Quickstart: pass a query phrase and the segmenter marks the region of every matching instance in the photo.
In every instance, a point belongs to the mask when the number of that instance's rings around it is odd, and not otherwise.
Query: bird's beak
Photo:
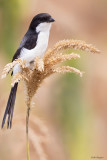
[[[51,17],[49,20],[49,22],[54,22],[55,20]]]

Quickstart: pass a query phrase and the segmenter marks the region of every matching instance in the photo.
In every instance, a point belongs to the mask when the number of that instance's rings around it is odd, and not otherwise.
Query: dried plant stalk
[[[9,63],[4,67],[1,77],[2,79],[6,77],[7,74],[8,76],[8,74],[13,68],[16,64],[19,64],[23,69],[25,66],[25,60],[17,59],[11,63]]]
[[[29,127],[28,129],[29,125],[29,120],[30,110],[30,106],[28,104],[27,108],[26,119],[26,142],[27,156],[27,160],[30,160],[30,156],[29,143],[29,136],[28,138],[29,134],[28,131],[29,133]]]
[[[49,130],[44,122],[39,118],[32,115],[32,116],[30,120],[31,127],[30,125],[29,139],[32,143],[33,146],[36,151],[37,155],[38,156],[34,158],[37,159],[39,158],[41,160],[47,160],[47,154],[46,154],[47,152],[44,147],[45,146],[50,145],[48,144],[52,141]],[[16,129],[24,130],[22,129],[24,129],[25,121],[23,117],[24,117],[23,113],[22,115],[18,116],[18,119],[14,121],[16,122],[14,123],[16,127]],[[27,149],[28,157],[30,157],[28,151],[29,149],[29,145],[27,145]]]
[[[81,57],[77,54],[72,53],[67,55],[64,55],[61,53],[56,56],[49,58],[48,59],[45,63],[45,65],[46,65],[50,64],[48,65],[52,64],[50,65],[55,65],[62,62],[73,59],[79,58]]]
[[[69,54],[63,54],[63,50],[64,51],[68,49],[73,49],[80,50],[92,53],[100,53],[100,51],[91,45],[90,44],[86,44],[84,41],[74,40],[65,40],[57,42],[53,48],[48,50],[45,55],[43,59],[41,59],[37,57],[34,62],[34,64],[32,70],[28,67],[26,66],[26,62],[23,60],[22,62],[20,59],[16,60],[11,63],[7,64],[4,69],[2,74],[2,78],[4,78],[16,64],[20,64],[19,65],[21,69],[21,73],[16,74],[13,78],[12,81],[11,85],[13,86],[15,83],[21,81],[19,80],[23,80],[24,81],[25,89],[25,100],[27,108],[26,123],[26,129],[27,147],[27,152],[28,160],[30,159],[29,150],[28,132],[29,126],[29,119],[31,102],[32,98],[41,84],[44,79],[54,73],[63,73],[72,72],[80,75],[81,77],[83,73],[79,70],[73,67],[67,66],[62,66],[58,67],[58,64],[62,64],[60,63],[63,62],[67,60],[70,60],[74,58],[80,58],[80,56],[76,54],[73,53]],[[45,157],[44,159],[46,159]],[[41,151],[42,153],[42,150]]]
[[[59,41],[58,44],[57,42],[53,48],[48,50],[47,53],[44,58],[46,58],[46,59],[54,55],[55,54],[57,54],[62,51],[69,49],[73,49],[80,50],[92,53],[97,53],[97,54],[101,53],[99,50],[90,44],[86,44],[86,42],[79,40],[61,40],[63,41]]]
[[[61,67],[60,67],[53,69],[53,72],[56,73],[65,73],[70,72],[68,73],[72,72],[80,75],[81,78],[83,74],[83,72],[79,72],[81,71],[73,67],[67,66],[63,66]]]
[[[12,79],[11,86],[13,87],[15,83],[17,83],[22,79],[26,79],[28,81],[27,77],[26,77],[20,73],[18,73],[14,75]]]

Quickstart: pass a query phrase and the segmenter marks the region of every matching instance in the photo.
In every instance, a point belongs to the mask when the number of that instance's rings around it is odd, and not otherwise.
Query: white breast
[[[40,32],[38,36],[37,45],[34,50],[35,50],[35,51],[38,55],[39,57],[43,57],[44,54],[48,46],[49,34],[49,32]]]

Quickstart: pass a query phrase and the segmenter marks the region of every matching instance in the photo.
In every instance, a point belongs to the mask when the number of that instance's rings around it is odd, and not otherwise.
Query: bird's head
[[[32,20],[29,28],[36,31],[37,32],[49,31],[51,27],[52,22],[56,21],[51,17],[52,16],[47,13],[41,13],[37,15],[32,19]]]

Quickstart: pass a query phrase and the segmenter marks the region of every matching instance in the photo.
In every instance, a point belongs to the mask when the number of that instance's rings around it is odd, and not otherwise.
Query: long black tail
[[[7,105],[5,111],[4,116],[2,122],[2,129],[3,127],[4,126],[7,115],[8,115],[7,126],[7,128],[11,128],[12,126],[12,120],[14,108],[15,101],[17,88],[18,87],[18,83],[15,83],[14,87],[11,88],[10,95],[9,96]]]

